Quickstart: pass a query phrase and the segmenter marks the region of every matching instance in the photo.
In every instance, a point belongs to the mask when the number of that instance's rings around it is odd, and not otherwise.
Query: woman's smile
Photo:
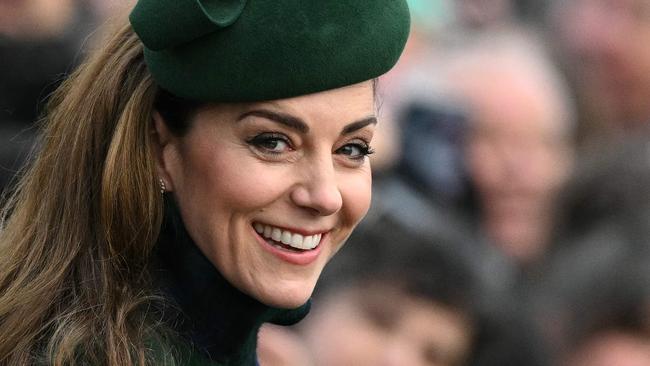
[[[0,364],[7,365],[237,365],[258,365],[256,346],[261,325],[268,322],[290,325],[306,316],[314,287],[325,265],[342,246],[368,210],[372,191],[369,156],[376,122],[375,82],[395,65],[406,44],[411,23],[407,0],[342,1],[132,0],[98,32],[104,35],[94,49],[52,94],[34,132],[38,146],[0,204]],[[75,0],[11,1],[49,12],[59,3],[78,4]]]
[[[280,227],[259,223],[255,223],[253,226],[256,232],[270,243],[282,247],[288,247],[300,251],[305,251],[312,250],[319,246],[323,235],[330,230],[310,231],[295,229],[285,229]]]
[[[300,266],[306,266],[310,265],[316,261],[322,252],[322,248],[321,243],[326,246],[327,232],[318,234],[304,236],[295,232],[265,225],[261,233],[258,230],[262,224],[256,224],[255,235],[262,248],[279,259],[287,263]]]
[[[371,176],[368,156],[376,122],[372,82],[367,82],[342,88],[304,96],[268,102],[215,105],[208,105],[198,111],[187,134],[181,137],[172,136],[162,151],[165,162],[165,179],[177,200],[187,231],[206,257],[210,260],[226,279],[244,292],[269,305],[287,308],[300,306],[309,298],[324,266],[339,249],[367,211],[370,203]]]

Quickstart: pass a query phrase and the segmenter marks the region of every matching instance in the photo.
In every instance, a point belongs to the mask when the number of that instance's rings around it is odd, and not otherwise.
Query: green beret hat
[[[130,15],[132,27],[145,46],[144,53],[146,62],[156,82],[164,89],[183,98],[204,101],[241,102],[280,99],[332,89],[372,79],[381,75],[394,66],[403,50],[410,29],[410,20],[407,0],[139,0]]]

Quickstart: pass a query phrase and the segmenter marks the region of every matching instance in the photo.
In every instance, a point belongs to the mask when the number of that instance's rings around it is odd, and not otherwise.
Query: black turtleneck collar
[[[153,275],[162,291],[181,311],[166,311],[165,317],[188,343],[187,350],[192,349],[200,355],[193,355],[191,365],[202,365],[247,366],[256,364],[257,333],[263,323],[268,322],[284,325],[294,324],[306,316],[310,307],[309,302],[297,309],[288,310],[269,307],[243,293],[229,283],[202,253],[189,236],[183,224],[178,210],[172,198],[168,194],[165,198],[165,215],[160,237],[154,253],[155,262]],[[205,358],[206,363],[197,363],[197,357]]]

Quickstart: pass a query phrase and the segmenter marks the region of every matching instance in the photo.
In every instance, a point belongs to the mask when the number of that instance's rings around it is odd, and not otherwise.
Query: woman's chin
[[[295,309],[305,304],[310,298],[313,292],[314,287],[309,287],[302,289],[277,289],[277,291],[273,293],[262,293],[258,296],[254,296],[257,300],[269,306],[284,309]]]

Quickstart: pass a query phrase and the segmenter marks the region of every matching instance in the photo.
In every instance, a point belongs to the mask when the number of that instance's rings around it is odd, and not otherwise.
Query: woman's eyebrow
[[[299,118],[289,115],[282,113],[275,112],[267,110],[258,109],[258,110],[249,111],[241,115],[236,121],[240,121],[249,116],[254,116],[263,118],[279,123],[297,131],[301,133],[305,134],[309,132],[309,127],[304,121]]]
[[[340,135],[346,135],[361,129],[371,124],[377,124],[377,120],[376,116],[370,116],[352,123],[345,126],[342,131]]]
[[[272,111],[263,109],[257,109],[246,112],[238,117],[237,121],[240,121],[250,116],[253,116],[267,119],[279,123],[304,134],[308,133],[310,129],[308,125],[301,119],[287,114]],[[377,124],[377,120],[376,116],[370,116],[351,123],[345,126],[342,130],[341,135],[346,135],[361,129],[371,124]]]

